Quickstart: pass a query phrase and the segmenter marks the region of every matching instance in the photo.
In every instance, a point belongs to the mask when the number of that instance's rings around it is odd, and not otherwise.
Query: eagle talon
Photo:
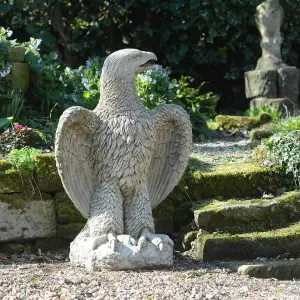
[[[128,235],[122,234],[124,235],[118,235],[117,238],[118,241],[126,245],[135,246],[137,244],[136,240],[129,235]]]
[[[145,229],[144,229],[140,238],[139,237],[138,246],[140,251],[143,247],[145,247],[147,241],[151,242],[154,246],[156,246],[161,252],[164,248],[164,245],[167,244],[172,247],[174,246],[174,243],[173,242],[167,235],[157,234],[150,233],[149,230]]]
[[[109,244],[109,248],[114,252],[115,252],[117,239],[116,236],[113,232],[109,232],[109,233],[99,236],[95,237],[93,242],[92,247],[93,250],[97,249],[100,245],[106,243],[108,240]]]

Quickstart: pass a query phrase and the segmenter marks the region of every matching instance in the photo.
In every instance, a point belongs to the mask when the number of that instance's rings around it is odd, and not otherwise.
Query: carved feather
[[[90,154],[92,147],[92,138],[93,132],[96,126],[97,118],[93,112],[81,107],[71,107],[64,112],[60,119],[56,133],[55,150],[56,163],[64,188],[76,207],[86,219],[88,217],[90,209],[90,204],[94,190],[94,182],[92,168],[90,159],[94,156]]]
[[[155,149],[152,158],[148,176],[148,190],[152,209],[163,201],[178,183],[188,163],[188,154],[191,148],[192,142],[192,134],[190,122],[188,114],[180,107],[176,105],[162,105],[151,111],[156,122],[156,140]],[[181,143],[176,142],[179,139]]]

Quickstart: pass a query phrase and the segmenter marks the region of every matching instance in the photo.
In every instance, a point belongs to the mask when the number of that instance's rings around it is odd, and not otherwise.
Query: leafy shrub
[[[71,69],[68,67],[66,67],[59,77],[59,80],[62,84],[62,89],[64,94],[62,95],[66,102],[72,105],[75,103],[79,105],[82,105],[88,108],[94,108],[99,101],[100,95],[100,85],[99,87],[100,80],[100,76],[103,63],[98,57],[94,57],[88,59],[85,64],[77,69]]]
[[[298,130],[300,130],[300,117],[288,117],[290,118],[281,119],[277,121],[272,123],[272,131],[276,133],[279,132],[288,132]]]
[[[10,94],[0,94],[0,99],[1,103],[0,110],[0,130],[3,130],[9,128],[14,120],[17,120],[23,108],[24,100],[24,99],[12,91]]]
[[[39,130],[30,128],[17,124],[16,123],[13,127],[5,131],[4,133],[0,134],[0,154],[4,155],[15,149],[20,149],[26,147],[31,147],[41,149],[45,149],[49,148],[45,137]]]
[[[192,88],[188,77],[183,76],[178,80],[171,80],[169,76],[170,72],[161,66],[156,69],[147,71],[141,74],[138,74],[136,80],[137,91],[139,95],[148,109],[154,108],[161,104],[168,103],[168,104],[172,103],[177,104],[184,108],[190,115],[193,128],[194,134],[198,135],[205,129],[206,121],[213,118],[216,113],[215,111],[218,97],[212,93],[201,93],[201,89],[205,83],[202,83],[199,88]]]
[[[35,167],[35,159],[34,161],[35,156],[39,155],[40,151],[34,148],[26,147],[23,148],[19,150],[15,149],[10,152],[8,156],[9,160],[16,169],[23,175],[29,175],[31,176],[33,171]]]
[[[266,113],[271,116],[272,120],[279,120],[282,115],[282,113],[281,112],[274,108],[266,107],[268,106],[264,106],[260,109],[256,108],[252,110],[250,109],[248,109],[246,113],[247,113],[248,116],[258,117],[261,113]]]
[[[292,173],[295,181],[296,186],[299,188],[300,186],[300,130],[296,130],[294,131],[286,132],[282,132],[275,134],[269,138],[265,144],[269,151],[273,160],[275,161],[277,160],[281,165],[285,167],[287,173]]]
[[[257,61],[261,54],[259,33],[255,24],[255,8],[262,0],[231,0],[199,1],[195,0],[159,1],[132,0],[124,1],[89,1],[51,0],[47,1],[37,0],[24,1],[2,1],[0,5],[0,25],[14,29],[14,37],[26,41],[30,35],[43,40],[42,49],[47,52],[59,51],[68,65],[78,68],[90,55],[104,57],[109,53],[118,49],[132,47],[155,52],[164,66],[170,66],[174,73],[192,75],[196,80],[195,85],[207,79],[217,93],[223,92],[222,103],[223,107],[236,105],[242,108],[246,106],[243,75],[244,71],[253,70]],[[298,1],[281,1],[285,11],[285,21],[282,30],[284,35],[283,52],[284,60],[290,65],[299,66],[300,40],[297,38],[300,34],[299,20],[300,8]]]
[[[30,41],[22,44],[26,49],[25,59],[29,64],[32,70],[32,80],[29,91],[25,96],[25,101],[19,101],[19,106],[14,105],[16,112],[11,115],[8,113],[3,113],[6,126],[9,125],[7,118],[11,116],[14,121],[18,120],[32,127],[36,127],[47,126],[55,130],[51,119],[59,117],[63,110],[70,106],[76,105],[80,105],[90,109],[94,109],[100,98],[99,89],[101,69],[104,61],[96,57],[89,58],[84,65],[76,69],[72,69],[69,67],[63,67],[60,56],[55,52],[45,55],[41,55],[39,48],[42,40],[30,38]],[[203,83],[197,88],[191,87],[191,81],[190,77],[182,76],[177,80],[170,78],[170,71],[160,66],[155,70],[151,70],[138,75],[136,79],[137,92],[145,103],[146,108],[151,109],[163,103],[175,103],[180,105],[190,113],[192,123],[195,134],[199,134],[205,128],[206,120],[214,117],[216,105],[218,98],[211,93],[202,93],[201,90],[205,83]],[[26,110],[24,114],[20,114],[24,104]],[[17,102],[11,102],[11,104],[17,104]]]
[[[173,99],[175,95],[171,89],[172,84],[170,77],[169,78],[170,72],[169,70],[165,69],[161,66],[159,66],[154,70],[149,70],[137,75],[136,80],[137,93],[141,98],[144,102],[145,106],[149,109],[155,108],[158,105],[166,103],[169,103],[170,99]]]
[[[203,82],[198,88],[194,88],[189,85],[191,85],[189,77],[181,76],[180,80],[174,80],[171,89],[175,96],[174,100],[172,102],[177,104],[181,106],[190,113],[191,121],[193,125],[193,132],[197,135],[204,131],[202,130],[206,128],[206,120],[213,119],[216,115],[216,106],[219,99],[218,96],[213,94],[212,92],[204,93],[201,92],[202,87],[207,83]]]

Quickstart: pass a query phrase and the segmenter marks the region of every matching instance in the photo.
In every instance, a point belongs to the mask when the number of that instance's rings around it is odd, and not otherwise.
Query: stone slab
[[[221,263],[219,267],[228,268],[232,270],[232,271],[237,272],[242,275],[259,278],[275,278],[279,280],[291,280],[300,278],[300,262],[299,258],[294,260],[288,260],[268,261],[260,262],[256,261],[248,262],[243,261],[241,262],[235,262],[237,261],[231,262]]]
[[[194,243],[194,253],[196,258],[207,261],[237,260],[254,259],[258,257],[274,258],[285,253],[290,253],[290,255],[295,257],[299,255],[300,243],[300,227],[299,222],[286,228],[265,232],[256,232],[244,234],[238,234],[234,235],[213,233],[215,234],[206,234],[198,235],[198,237]]]
[[[300,221],[300,191],[292,191],[281,196],[269,199],[234,200],[222,201],[217,201],[213,200],[205,205],[194,211],[194,219],[196,224],[199,229],[203,229],[209,232],[221,231],[233,234],[234,233],[242,233],[256,231],[263,231],[286,226],[293,222]]]
[[[38,195],[34,195],[34,197],[26,200],[24,194],[14,194],[10,195],[0,195],[0,210],[1,214],[0,223],[0,242],[17,241],[24,241],[38,238],[51,237],[55,237],[56,233],[56,219],[54,203],[53,199],[48,194],[42,194],[42,199],[39,199]]]
[[[262,71],[256,70],[257,71],[253,71],[245,72],[245,86],[246,96],[248,99],[252,99],[258,97],[273,98],[277,98],[277,71],[275,70],[266,70]]]

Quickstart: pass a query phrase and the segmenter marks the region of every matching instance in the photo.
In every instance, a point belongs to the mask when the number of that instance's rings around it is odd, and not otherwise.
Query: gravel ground
[[[203,163],[208,164],[218,165],[231,162],[236,163],[246,161],[251,153],[249,136],[246,132],[245,134],[240,133],[236,135],[232,135],[224,133],[222,133],[222,136],[218,138],[199,143],[193,143],[192,154],[197,155]]]
[[[27,254],[10,256],[0,255],[0,299],[128,299],[132,300],[139,299],[147,300],[162,299],[246,299],[264,300],[269,299],[300,299],[300,281],[281,281],[273,279],[258,279],[241,276],[226,269],[219,268],[213,264],[207,264],[190,260],[178,254],[173,267],[168,269],[136,271],[120,271],[116,272],[102,271],[90,273],[84,269],[71,266],[68,259],[68,251],[52,253],[31,255]],[[192,153],[200,156],[203,163],[216,165],[231,162],[245,161],[250,154],[249,139],[244,136],[235,137],[228,135],[221,138],[194,144]]]
[[[2,255],[0,262],[0,299],[128,299],[132,300],[139,299],[147,300],[162,299],[251,299],[259,300],[263,299],[300,299],[300,281],[280,281],[273,279],[260,279],[248,278],[210,264],[195,262],[182,257],[175,260],[174,267],[168,269],[136,271],[120,271],[116,272],[102,271],[90,273],[83,269],[72,267],[68,261],[67,253],[48,253],[44,255],[24,255],[7,258]]]

